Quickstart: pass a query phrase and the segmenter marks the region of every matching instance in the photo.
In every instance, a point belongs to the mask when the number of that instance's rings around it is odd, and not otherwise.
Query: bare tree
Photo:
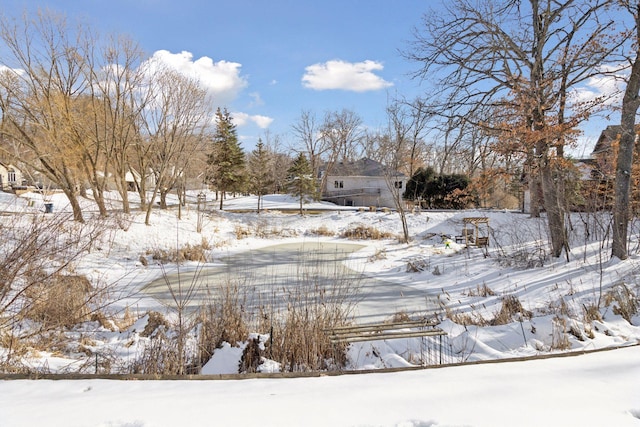
[[[629,215],[631,171],[633,163],[634,149],[637,137],[635,124],[637,111],[640,106],[639,94],[640,90],[640,31],[640,2],[632,1],[622,1],[620,5],[633,15],[634,29],[634,58],[629,60],[631,64],[631,71],[627,83],[622,102],[621,121],[621,133],[616,165],[615,196],[612,251],[612,256],[624,259],[628,258],[627,242]]]
[[[423,29],[414,31],[415,40],[406,56],[421,64],[415,77],[432,78],[440,70],[444,71],[437,83],[442,90],[441,114],[446,117],[467,119],[474,110],[508,104],[520,118],[521,141],[527,141],[534,162],[532,172],[542,189],[545,210],[547,214],[552,256],[559,257],[563,250],[569,251],[568,239],[564,220],[565,204],[562,191],[564,146],[576,125],[587,117],[596,104],[568,104],[570,90],[593,76],[603,72],[600,66],[622,42],[609,36],[615,21],[599,13],[604,11],[609,1],[543,0],[484,2],[479,3],[466,0],[453,0],[447,7],[447,13],[427,14],[423,21]],[[573,116],[567,117],[569,110]]]
[[[326,180],[336,162],[353,161],[357,159],[364,151],[364,133],[362,127],[362,120],[355,112],[344,109],[341,111],[326,112],[320,131],[321,135],[322,143],[325,148],[323,157],[325,169],[320,181],[320,190],[323,192],[326,187]]]
[[[113,181],[121,197],[123,212],[130,213],[129,193],[130,189],[127,180],[127,175],[133,176],[131,155],[135,153],[134,146],[140,139],[140,128],[141,116],[149,101],[146,97],[150,95],[150,91],[144,91],[146,71],[144,65],[145,55],[135,41],[123,36],[112,36],[104,43],[98,43],[87,49],[86,60],[88,64],[86,77],[90,83],[89,87],[91,104],[90,128],[87,133],[89,138],[104,157],[106,164],[100,171],[105,178],[113,177]],[[145,209],[145,197],[141,198],[142,208]],[[98,184],[100,180],[97,175],[94,179]]]
[[[319,125],[316,121],[315,114],[307,110],[303,110],[296,122],[292,126],[292,130],[294,135],[300,143],[299,151],[304,150],[308,158],[313,174],[316,179],[320,176],[320,169],[323,163],[323,159],[331,148],[330,139],[324,137]],[[316,193],[321,192],[322,186],[318,187]]]
[[[406,243],[410,240],[406,211],[406,205],[403,195],[405,187],[401,184],[406,176],[403,170],[407,173],[407,168],[412,162],[407,160],[412,159],[415,154],[415,145],[424,125],[421,114],[417,115],[412,106],[395,100],[387,108],[388,125],[384,132],[370,136],[367,142],[371,153],[375,153],[375,159],[383,165],[384,177],[387,187],[393,197],[395,207],[402,223],[403,235],[402,241]]]
[[[205,131],[211,120],[211,110],[206,90],[201,87],[197,81],[167,68],[160,68],[154,74],[148,89],[153,92],[153,100],[145,111],[143,125],[144,136],[148,142],[150,158],[150,166],[154,179],[154,186],[146,211],[145,224],[149,224],[151,213],[156,197],[165,198],[167,193],[184,174],[194,156],[199,153],[205,138]]]
[[[85,65],[76,40],[86,38],[86,31],[80,26],[72,31],[63,17],[47,12],[40,12],[33,20],[25,16],[22,22],[13,21],[5,17],[0,19],[0,40],[3,44],[1,63],[10,68],[4,68],[0,77],[0,109],[2,113],[2,124],[0,131],[4,137],[17,145],[17,157],[29,162],[32,168],[47,178],[63,191],[68,199],[76,221],[84,222],[82,211],[78,198],[78,191],[82,181],[81,177],[82,147],[78,146],[78,135],[73,133],[72,112],[77,106],[75,99],[87,89],[83,71]]]

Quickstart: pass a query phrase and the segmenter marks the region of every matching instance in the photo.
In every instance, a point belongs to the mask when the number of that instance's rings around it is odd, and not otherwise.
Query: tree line
[[[576,144],[579,126],[600,114],[620,111],[622,131],[616,150],[612,254],[626,259],[630,199],[635,151],[635,125],[640,77],[638,61],[638,2],[626,0],[503,0],[487,2],[452,0],[441,10],[427,10],[402,55],[417,65],[414,77],[422,82],[425,94],[414,99],[394,98],[386,106],[386,123],[375,129],[365,127],[356,111],[329,111],[319,118],[314,111],[302,111],[290,130],[286,144],[282,135],[265,134],[252,152],[244,154],[230,115],[225,109],[211,110],[212,100],[196,81],[145,57],[138,44],[120,35],[101,39],[85,26],[70,27],[64,17],[47,12],[21,20],[0,19],[0,40],[3,44],[0,74],[0,145],[3,155],[19,159],[40,180],[51,182],[68,196],[76,221],[84,220],[78,197],[90,192],[102,215],[108,214],[104,196],[109,184],[116,186],[125,213],[130,211],[129,197],[135,193],[148,218],[154,205],[166,206],[167,192],[175,190],[183,202],[187,184],[198,180],[217,189],[221,209],[227,192],[249,192],[261,196],[273,192],[290,192],[299,197],[319,197],[335,164],[367,157],[386,165],[388,189],[394,194],[405,229],[405,200],[461,206],[511,207],[520,205],[524,188],[529,189],[532,216],[546,215],[553,257],[570,253],[566,219],[579,188],[576,169],[565,151]],[[581,88],[593,78],[617,78],[628,72],[623,93],[581,98]],[[411,191],[394,188],[398,172],[410,178]],[[437,199],[429,193],[436,188],[445,193]],[[438,178],[428,184],[424,173]],[[454,189],[445,180],[459,180]]]

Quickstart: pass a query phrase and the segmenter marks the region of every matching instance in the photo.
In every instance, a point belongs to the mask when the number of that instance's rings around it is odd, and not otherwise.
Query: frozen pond
[[[320,294],[324,299],[338,298],[354,308],[354,317],[360,323],[381,321],[400,311],[418,314],[432,312],[434,308],[433,298],[426,293],[400,283],[384,282],[365,275],[348,267],[346,261],[351,257],[357,257],[363,245],[348,243],[322,242],[300,242],[274,245],[239,253],[220,259],[220,265],[203,268],[197,270],[170,274],[147,285],[145,291],[169,307],[176,306],[176,300],[193,307],[217,299],[224,287],[240,289],[246,309],[262,307],[284,309],[288,301]]]

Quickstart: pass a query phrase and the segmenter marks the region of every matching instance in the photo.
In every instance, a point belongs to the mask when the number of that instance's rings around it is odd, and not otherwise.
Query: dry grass
[[[158,261],[163,264],[170,263],[179,263],[187,261],[203,262],[207,262],[207,251],[212,248],[206,239],[203,239],[202,243],[194,245],[188,244],[174,250],[156,249],[150,252],[150,254],[154,260]],[[142,261],[142,256],[140,261],[146,266],[146,260]]]
[[[165,330],[169,329],[169,323],[164,316],[158,312],[152,311],[148,313],[148,320],[143,330],[140,334],[140,336],[145,337],[150,337],[156,334],[158,330]]]
[[[386,251],[383,247],[382,249],[376,249],[375,253],[372,255],[368,257],[368,262],[373,262],[387,259],[387,256]]]
[[[517,317],[522,318],[532,318],[532,312],[524,309],[518,298],[514,295],[507,295],[502,298],[502,304],[499,311],[490,323],[492,325],[504,325],[513,322]]]
[[[47,278],[46,280],[28,288],[25,293],[25,297],[29,300],[29,307],[25,314],[26,318],[36,321],[44,325],[45,329],[64,327],[70,327],[76,324],[90,319],[90,313],[89,302],[93,294],[93,288],[87,278],[83,276],[56,274]]]
[[[485,284],[484,283],[481,285],[477,285],[475,291],[474,289],[470,289],[466,292],[466,296],[473,297],[483,297],[494,296],[497,294]]]
[[[613,313],[622,317],[630,323],[633,316],[635,316],[638,312],[638,298],[630,288],[623,283],[615,285],[615,286],[605,294],[604,303],[607,307],[613,304]]]
[[[310,230],[310,234],[320,236],[324,236],[331,237],[335,236],[335,232],[331,230],[325,225],[321,225],[321,226],[313,230]]]
[[[552,341],[550,346],[551,350],[559,350],[563,351],[571,348],[571,344],[567,332],[567,322],[565,318],[557,316],[553,318]]]
[[[467,313],[454,312],[448,308],[445,311],[446,317],[455,323],[460,325],[467,326],[487,326],[491,323],[479,313],[475,312]]]
[[[396,237],[393,233],[381,231],[374,227],[358,224],[356,224],[343,232],[341,237],[353,240],[371,240],[390,239]]]
[[[247,339],[253,317],[251,313],[245,310],[249,296],[246,289],[235,283],[228,283],[224,286],[216,289],[216,294],[211,296],[211,301],[200,309],[197,322],[199,326],[198,347],[196,359],[202,365],[209,360],[217,348],[221,347],[224,342],[229,342],[232,346]]]
[[[197,372],[225,342],[233,346],[247,343],[238,372],[256,372],[265,356],[278,363],[283,371],[297,372],[331,370],[341,369],[346,362],[346,344],[333,345],[330,341],[328,331],[336,327],[351,324],[353,308],[357,301],[358,284],[340,277],[326,283],[319,283],[309,277],[299,277],[295,285],[280,287],[272,295],[256,294],[255,288],[246,283],[234,283],[230,281],[224,286],[214,288],[207,303],[185,321],[186,325],[181,334],[179,325],[170,323],[158,314],[150,313],[147,326],[141,335],[148,338],[149,342],[127,369],[131,373],[175,374]],[[185,329],[189,336],[195,337],[193,345],[178,345]],[[251,330],[261,332],[262,342],[250,337]]]
[[[251,236],[251,232],[249,228],[245,226],[241,225],[236,225],[235,228],[235,234],[237,239],[240,240]]]

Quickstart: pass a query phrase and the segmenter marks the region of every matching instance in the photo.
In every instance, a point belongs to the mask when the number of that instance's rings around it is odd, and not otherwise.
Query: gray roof
[[[608,125],[607,128],[602,131],[600,136],[591,154],[597,154],[609,150],[613,141],[617,139],[621,132],[622,127],[619,125]]]
[[[356,161],[336,163],[331,169],[328,175],[333,176],[360,176],[379,177],[385,175],[385,166],[374,160],[367,158],[363,158]],[[401,176],[405,175],[397,171],[394,175]]]

